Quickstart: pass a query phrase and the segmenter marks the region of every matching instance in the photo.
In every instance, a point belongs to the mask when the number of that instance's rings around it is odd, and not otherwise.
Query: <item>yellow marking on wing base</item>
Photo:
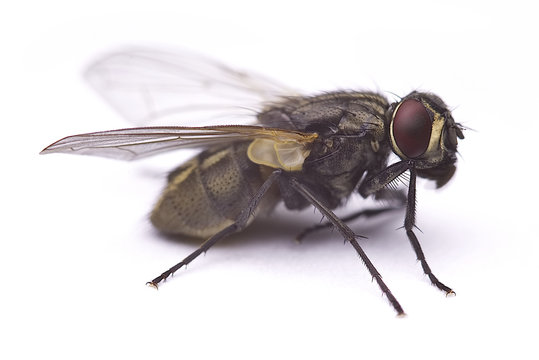
[[[311,151],[303,144],[295,142],[281,142],[268,139],[256,139],[248,147],[247,155],[252,162],[274,168],[279,168],[288,171],[300,171],[306,158],[307,158]]]

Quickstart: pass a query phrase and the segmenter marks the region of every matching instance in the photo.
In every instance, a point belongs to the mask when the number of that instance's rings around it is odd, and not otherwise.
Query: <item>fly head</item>
[[[431,93],[413,92],[397,102],[392,104],[385,115],[390,119],[389,136],[392,149],[402,160],[411,164],[416,170],[418,176],[436,181],[436,186],[440,187],[446,184],[452,177],[455,171],[455,167],[458,138],[463,139],[462,126],[455,122],[448,107],[438,96]]]

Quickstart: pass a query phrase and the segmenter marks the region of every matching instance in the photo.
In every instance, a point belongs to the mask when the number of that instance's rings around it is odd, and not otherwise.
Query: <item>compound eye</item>
[[[426,151],[429,144],[432,128],[432,122],[428,113],[424,106],[420,101],[413,99],[407,99],[398,108],[393,120],[393,136],[397,146],[402,153],[409,158],[415,158],[422,155]]]

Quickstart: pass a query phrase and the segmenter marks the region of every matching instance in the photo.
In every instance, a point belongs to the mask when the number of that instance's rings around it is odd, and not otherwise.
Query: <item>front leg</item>
[[[405,161],[400,161],[396,163],[389,166],[374,176],[368,178],[360,185],[358,190],[361,196],[365,198],[370,195],[379,193],[385,189],[387,185],[391,183],[406,171],[409,169],[409,163]]]
[[[415,222],[416,192],[416,178],[417,176],[414,161],[401,161],[391,165],[376,175],[368,179],[360,186],[359,191],[361,195],[365,197],[378,192],[401,175],[408,169],[410,172],[410,177],[407,197],[406,210],[404,225],[405,230],[411,244],[416,254],[417,258],[420,262],[424,272],[429,278],[432,284],[447,294],[455,294],[453,290],[438,280],[427,263],[419,242],[414,232]]]
[[[419,242],[413,230],[415,226],[416,186],[416,171],[413,165],[410,168],[410,176],[408,196],[404,226],[408,237],[417,257],[420,262],[424,272],[429,278],[432,284],[441,290],[446,292],[446,295],[455,294],[453,290],[438,280],[436,276],[432,272],[426,260]]]

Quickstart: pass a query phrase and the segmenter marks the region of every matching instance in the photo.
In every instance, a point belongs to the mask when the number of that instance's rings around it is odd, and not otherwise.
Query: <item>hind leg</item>
[[[158,284],[165,280],[179,269],[185,266],[202,254],[209,250],[214,244],[234,233],[240,232],[247,226],[249,219],[254,213],[262,198],[276,179],[281,175],[281,170],[275,170],[265,181],[254,196],[251,199],[247,207],[241,211],[239,215],[233,223],[209,238],[200,247],[185,258],[180,262],[167,270],[157,277],[146,284],[158,289]]]

